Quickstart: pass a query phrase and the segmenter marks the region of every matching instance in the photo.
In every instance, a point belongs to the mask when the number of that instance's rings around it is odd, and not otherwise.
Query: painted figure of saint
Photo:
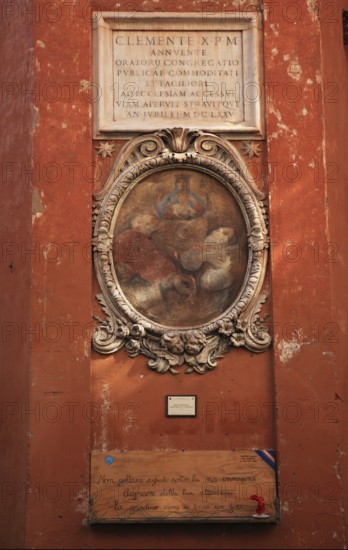
[[[195,292],[195,281],[193,277],[184,273],[180,269],[163,251],[152,237],[158,227],[158,219],[150,214],[139,214],[132,219],[130,228],[117,235],[114,242],[113,253],[114,263],[117,275],[122,287],[125,291],[126,297],[131,299],[135,306],[144,313],[149,312],[154,319],[157,315],[156,310],[165,304],[165,299],[168,292],[175,295],[182,300],[186,297]]]
[[[164,220],[175,219],[179,219],[190,220],[201,216],[205,213],[207,206],[201,197],[197,194],[191,191],[190,186],[190,175],[187,173],[177,174],[175,178],[175,187],[173,191],[165,196],[157,207],[157,211],[159,218]]]
[[[243,256],[239,256],[239,250],[243,250],[244,242],[240,243],[240,230],[243,220],[229,193],[212,185],[212,190],[191,170],[183,170],[152,175],[148,182],[142,183],[126,201],[115,229],[113,248],[114,268],[121,289],[128,303],[146,317],[160,324],[171,327],[198,326],[221,314],[229,305],[243,281],[246,263]]]

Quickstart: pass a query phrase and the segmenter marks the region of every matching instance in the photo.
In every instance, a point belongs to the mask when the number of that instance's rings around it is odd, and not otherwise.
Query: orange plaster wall
[[[330,24],[325,21],[321,24],[322,40],[323,76],[326,87],[323,97],[323,103],[325,118],[325,146],[327,210],[328,216],[328,229],[330,248],[329,253],[336,252],[330,259],[332,307],[332,317],[339,331],[331,362],[333,374],[337,382],[336,401],[339,407],[340,422],[337,429],[339,439],[337,449],[337,476],[342,479],[343,512],[346,527],[348,523],[347,497],[348,493],[348,459],[346,451],[348,438],[347,419],[347,321],[348,299],[347,293],[348,219],[346,213],[348,198],[347,184],[348,176],[348,158],[346,154],[347,134],[346,122],[348,114],[348,46],[342,47],[342,38],[339,31],[339,24]],[[341,9],[348,10],[348,4],[346,0],[337,3],[337,12],[332,14],[331,19],[338,17]]]
[[[332,240],[330,223],[335,214],[327,208],[326,169],[325,158],[331,146],[327,130],[328,117],[324,119],[322,98],[327,76],[321,65],[321,43],[330,59],[331,67],[336,54],[341,61],[343,56],[341,12],[337,9],[335,21],[330,22],[328,13],[319,13],[326,24],[320,25],[315,10],[306,9],[309,3],[302,2],[302,17],[292,28],[284,17],[266,31],[266,80],[278,82],[273,103],[268,104],[267,119],[269,163],[278,162],[278,176],[270,186],[270,208],[272,249],[272,286],[274,309],[274,364],[277,400],[280,410],[289,402],[297,403],[301,414],[297,422],[287,423],[280,414],[277,425],[280,466],[279,472],[283,525],[288,524],[290,529],[285,537],[287,544],[305,547],[339,547],[344,544],[345,525],[342,513],[344,489],[340,473],[341,463],[339,448],[343,443],[338,426],[341,402],[337,395],[340,384],[335,371],[335,354],[344,352],[344,343],[340,338],[337,326],[340,322],[332,300],[332,291],[338,275],[327,261],[326,244]],[[302,93],[297,101],[293,101],[295,88],[287,88],[290,82]],[[287,163],[293,163],[301,174],[287,172]],[[327,39],[326,31],[336,38],[334,44]],[[288,101],[284,101],[283,90],[290,92]],[[346,367],[341,354],[340,372]],[[290,487],[293,482],[292,490],[284,494],[284,487]],[[277,33],[288,38],[282,41],[277,38]],[[344,198],[339,207],[344,209]]]
[[[13,456],[21,455],[21,474],[25,469],[25,430],[29,446],[27,482],[29,487],[25,507],[17,499],[6,509],[10,521],[18,511],[23,525],[17,539],[9,527],[5,542],[14,549],[25,541],[26,548],[307,548],[342,548],[344,541],[341,481],[337,474],[337,446],[345,442],[336,422],[338,381],[331,358],[336,355],[339,375],[343,380],[344,342],[327,342],[328,323],[336,322],[335,309],[342,303],[335,288],[344,288],[343,272],[338,275],[315,251],[340,234],[340,222],[327,213],[325,184],[314,175],[324,169],[323,160],[328,154],[325,131],[330,133],[330,108],[315,98],[321,91],[321,43],[324,58],[324,76],[330,78],[331,38],[341,33],[339,23],[324,31],[308,1],[300,0],[301,13],[294,24],[294,13],[269,4],[265,12],[265,81],[271,83],[274,93],[266,97],[267,140],[259,163],[269,168],[272,299],[269,303],[274,339],[273,349],[259,356],[238,349],[225,357],[214,372],[206,375],[156,375],[146,368],[146,358],[129,359],[124,352],[104,357],[90,352],[91,310],[101,315],[92,293],[92,267],[88,257],[91,227],[91,194],[106,177],[112,161],[96,159],[91,130],[92,106],[86,83],[91,80],[91,33],[87,1],[61,6],[61,16],[47,10],[46,0],[35,2],[38,16],[21,29],[22,36],[30,41],[29,25],[34,26],[34,81],[38,84],[35,105],[38,110],[33,141],[33,157],[37,167],[31,183],[36,215],[32,227],[32,241],[39,249],[31,264],[32,286],[31,323],[38,328],[31,341],[30,372],[26,345],[12,339],[11,364],[18,362],[14,399],[21,403],[27,390],[34,413],[26,416],[28,427],[21,426],[21,445]],[[193,448],[266,447],[274,445],[278,448],[282,518],[279,525],[104,525],[92,527],[86,524],[90,450],[106,448]],[[198,394],[198,416],[196,420],[164,419],[164,394],[181,392]],[[202,2],[158,2],[121,3],[121,9],[135,10],[202,11]],[[223,17],[224,12],[235,9],[234,3],[215,2],[210,17]],[[111,0],[91,3],[96,10],[115,9]],[[301,97],[295,103],[291,94],[290,82],[301,87]],[[30,197],[27,189],[22,202],[28,228],[31,223],[25,207]],[[254,423],[250,403],[256,403],[261,413]],[[273,401],[279,406],[275,420],[268,404]],[[337,39],[336,50],[343,70],[343,53]],[[9,220],[15,219],[14,205],[5,214]],[[339,206],[342,196],[331,191],[332,198]],[[334,158],[340,161],[340,140]],[[19,195],[9,191],[13,205]],[[22,312],[29,318],[29,301]],[[302,168],[298,178],[293,162]],[[30,283],[26,273],[24,296]],[[294,262],[294,252],[301,250],[300,257]],[[20,60],[14,57],[14,63],[20,68]]]
[[[29,453],[30,473],[29,482],[33,492],[28,495],[26,534],[26,547],[79,547],[78,539],[87,510],[89,473],[90,425],[88,414],[90,399],[90,337],[92,321],[91,294],[91,279],[92,273],[90,250],[92,174],[91,103],[82,92],[84,81],[90,80],[90,62],[91,56],[89,19],[77,18],[71,22],[70,11],[57,12],[45,2],[34,4],[39,14],[34,33],[35,49],[34,58],[37,89],[38,121],[34,138],[34,156],[39,168],[33,186],[41,195],[41,214],[33,222],[33,241],[39,244],[39,260],[32,265],[33,292],[32,322],[40,327],[40,336],[32,343],[30,397],[37,414],[30,418],[31,443]]]
[[[0,54],[1,58],[1,101],[0,105],[2,130],[0,159],[2,199],[0,203],[1,224],[0,229],[1,256],[0,265],[0,318],[1,334],[0,357],[0,392],[1,396],[0,423],[0,485],[1,489],[0,506],[0,546],[23,547],[25,539],[25,505],[23,496],[27,474],[27,419],[22,414],[22,406],[28,404],[29,362],[30,343],[22,328],[30,325],[31,282],[30,255],[25,254],[31,247],[31,225],[32,203],[30,176],[24,172],[31,169],[32,147],[32,130],[35,123],[35,111],[30,96],[18,101],[20,83],[30,89],[32,82],[32,28],[11,18],[1,22]],[[14,42],[19,47],[14,50]]]

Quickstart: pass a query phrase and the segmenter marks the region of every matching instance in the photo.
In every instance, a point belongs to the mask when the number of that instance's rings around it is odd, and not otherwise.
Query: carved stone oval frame
[[[215,368],[217,358],[222,356],[234,346],[244,346],[250,350],[260,352],[269,346],[271,339],[258,314],[267,296],[261,293],[267,264],[268,234],[265,195],[257,189],[242,158],[235,147],[215,135],[181,128],[175,128],[136,138],[128,143],[117,158],[104,189],[95,197],[93,242],[95,268],[101,291],[97,298],[106,315],[106,319],[97,318],[99,325],[92,338],[92,345],[99,353],[114,353],[124,346],[132,358],[140,353],[149,357],[148,366],[155,371],[176,373],[181,365],[186,364],[186,372],[203,373]],[[236,298],[222,315],[198,327],[176,328],[156,323],[142,314],[126,299],[115,274],[112,252],[113,242],[113,230],[116,209],[122,206],[122,201],[129,192],[150,173],[181,168],[209,175],[222,183],[230,191],[237,202],[243,215],[247,230],[249,252],[245,279]]]

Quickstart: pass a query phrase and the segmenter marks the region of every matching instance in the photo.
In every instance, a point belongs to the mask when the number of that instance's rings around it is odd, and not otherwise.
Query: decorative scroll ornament
[[[233,348],[243,346],[252,352],[263,352],[270,344],[271,338],[259,313],[268,295],[262,289],[266,268],[269,243],[265,197],[256,187],[240,154],[231,144],[212,134],[174,127],[133,139],[121,150],[103,190],[95,196],[93,219],[93,244],[95,268],[101,291],[96,297],[106,318],[95,317],[98,327],[92,337],[93,349],[104,354],[113,353],[124,347],[131,358],[143,353],[148,359],[149,368],[159,373],[178,373],[182,365],[185,373],[205,373],[215,368],[219,359]],[[240,263],[236,260],[236,250],[242,251]]]

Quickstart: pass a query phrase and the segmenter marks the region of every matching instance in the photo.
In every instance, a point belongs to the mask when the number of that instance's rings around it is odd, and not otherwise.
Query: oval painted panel
[[[189,169],[171,169],[147,175],[130,190],[116,210],[114,226],[113,258],[118,284],[126,299],[133,308],[151,321],[166,327],[193,328],[209,323],[223,314],[233,303],[240,293],[245,278],[248,262],[247,229],[242,212],[232,193],[216,179],[204,173]]]

